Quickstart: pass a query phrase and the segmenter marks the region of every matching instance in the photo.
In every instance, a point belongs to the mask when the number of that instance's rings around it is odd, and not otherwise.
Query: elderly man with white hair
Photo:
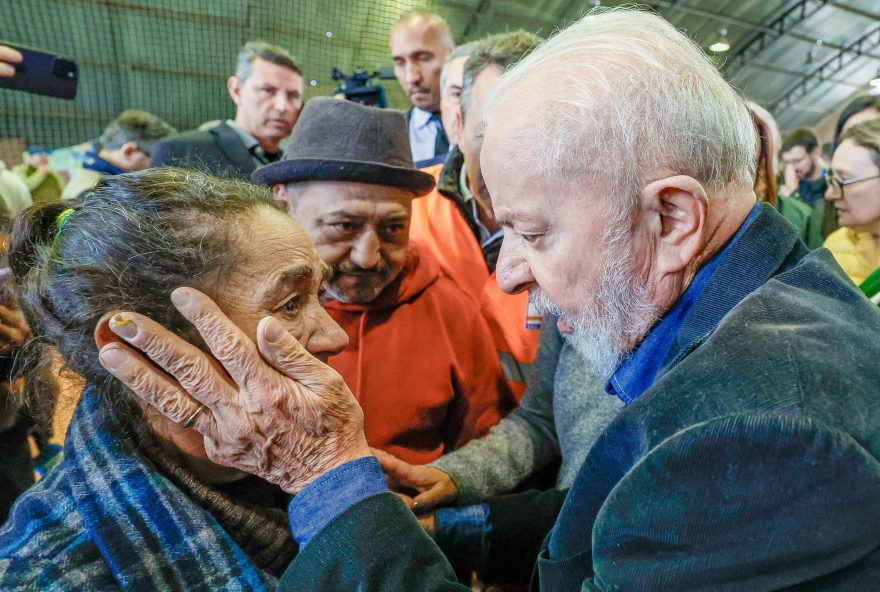
[[[824,249],[810,253],[776,211],[756,204],[753,190],[755,135],[746,105],[695,45],[657,15],[625,10],[593,13],[554,36],[505,75],[488,102],[482,160],[486,183],[506,235],[497,266],[500,285],[510,292],[530,290],[543,308],[560,316],[560,329],[598,373],[608,376],[607,391],[628,403],[588,453],[538,561],[535,583],[542,590],[869,590],[880,576],[880,419],[877,414],[880,379],[876,358],[880,312],[862,296]],[[379,465],[364,442],[361,411],[343,382],[270,319],[263,319],[253,345],[204,296],[185,290],[177,308],[196,325],[216,358],[190,359],[176,337],[142,318],[134,335],[103,350],[108,369],[172,419],[196,426],[214,460],[256,473],[294,494],[288,513],[301,550],[279,585],[284,590],[460,590],[446,561],[399,499],[389,492]],[[165,369],[161,373],[133,348]]]

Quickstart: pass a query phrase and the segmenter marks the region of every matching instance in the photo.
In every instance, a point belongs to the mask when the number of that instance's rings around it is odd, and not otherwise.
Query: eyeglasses
[[[825,180],[833,195],[843,197],[844,188],[850,185],[871,179],[880,178],[880,174],[862,177],[853,179],[841,180],[834,176],[830,170],[825,172]]]

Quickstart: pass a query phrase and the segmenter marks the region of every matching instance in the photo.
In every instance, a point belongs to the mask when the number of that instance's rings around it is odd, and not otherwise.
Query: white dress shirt
[[[413,107],[409,123],[409,135],[413,161],[418,162],[430,159],[435,156],[435,145],[438,129],[439,121],[436,122],[431,120],[432,112]]]

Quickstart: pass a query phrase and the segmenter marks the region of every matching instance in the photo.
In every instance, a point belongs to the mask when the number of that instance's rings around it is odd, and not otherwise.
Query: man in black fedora
[[[291,139],[291,147],[282,160],[257,169],[250,179],[255,183],[268,185],[310,237],[320,257],[334,269],[325,282],[325,308],[350,336],[347,348],[329,362],[353,389],[363,409],[368,443],[411,460],[431,461],[485,432],[513,407],[491,337],[475,301],[443,274],[431,253],[408,240],[412,200],[433,190],[433,176],[413,168],[404,114],[394,111],[373,109],[345,101],[317,97],[307,104]]]

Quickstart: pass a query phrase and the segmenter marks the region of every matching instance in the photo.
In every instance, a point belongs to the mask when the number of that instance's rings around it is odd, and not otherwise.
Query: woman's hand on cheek
[[[260,350],[203,294],[187,287],[175,291],[171,297],[177,309],[196,326],[214,356],[209,356],[146,317],[132,313],[120,313],[111,318],[108,327],[128,344],[111,343],[101,348],[101,364],[142,399],[173,421],[184,423],[195,415],[191,425],[205,436],[205,448],[212,461],[260,476],[295,494],[318,476],[350,460],[370,455],[363,432],[363,412],[338,374],[312,356],[272,318],[263,319],[257,331]],[[206,408],[197,413],[201,403]]]

